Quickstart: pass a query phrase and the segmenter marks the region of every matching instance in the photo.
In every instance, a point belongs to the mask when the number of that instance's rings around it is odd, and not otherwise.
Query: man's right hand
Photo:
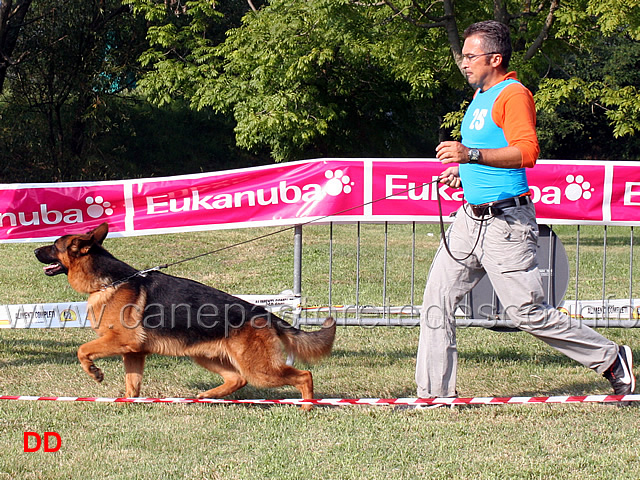
[[[439,182],[447,185],[453,188],[459,188],[461,185],[461,180],[459,176],[459,166],[453,166],[448,168],[440,174]]]

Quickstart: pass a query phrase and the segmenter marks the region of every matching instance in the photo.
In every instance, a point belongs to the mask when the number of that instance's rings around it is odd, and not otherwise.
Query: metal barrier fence
[[[297,227],[294,232],[294,294],[302,297],[302,309],[294,315],[294,322],[303,325],[319,325],[330,312],[340,325],[379,326],[415,326],[419,324],[419,312],[421,299],[431,258],[419,257],[418,253],[425,245],[417,246],[428,235],[433,253],[439,241],[439,233],[436,225],[387,223],[373,224],[359,222],[354,224],[327,224],[326,239],[312,241],[327,244],[321,249],[326,256],[324,268],[315,261],[312,275],[329,279],[325,299],[306,298],[303,281],[303,267],[309,249],[317,256],[319,246],[309,242],[303,249],[303,227]],[[634,227],[576,225],[551,227],[540,224],[540,241],[538,247],[538,262],[542,275],[548,303],[568,313],[576,325],[629,328],[640,327],[640,300],[634,298]],[[471,326],[505,330],[515,329],[515,325],[506,317],[486,276],[464,300],[456,313],[457,326]],[[363,246],[367,243],[364,228],[375,228],[383,244],[381,258],[369,258]],[[336,230],[352,229],[350,251],[341,244],[340,262],[336,262],[337,249]],[[400,272],[394,270],[401,269],[409,287],[405,289],[406,297],[400,298],[395,291],[391,300],[390,288]],[[401,264],[389,261],[399,234],[403,237],[405,261]],[[355,273],[349,279],[336,273],[336,265],[343,263],[346,254],[350,265],[355,264]],[[378,283],[377,299],[363,293],[363,283]],[[368,278],[370,266],[366,272],[362,264],[378,261],[378,278]],[[335,293],[336,283],[350,287]],[[307,232],[319,226],[304,226]]]

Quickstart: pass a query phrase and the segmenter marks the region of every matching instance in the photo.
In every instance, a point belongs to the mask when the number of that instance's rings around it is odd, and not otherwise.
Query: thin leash
[[[461,262],[466,260],[472,256],[480,240],[482,231],[483,224],[491,217],[486,218],[483,216],[480,218],[478,232],[474,245],[469,253],[463,257],[459,258],[453,255],[450,249],[446,235],[444,227],[441,199],[440,195],[438,194],[439,222],[440,227],[441,239],[447,253],[454,261]],[[463,209],[466,215],[469,215],[466,210],[463,204]]]
[[[103,291],[109,288],[115,288],[120,285],[126,283],[131,279],[137,277],[146,277],[149,273],[162,270],[177,265],[243,245],[279,234],[335,216],[369,205],[388,199],[393,196],[411,191],[422,187],[429,186],[435,183],[439,183],[439,177],[434,180],[383,197],[335,212],[272,232],[219,248],[173,262],[159,265],[146,269],[137,271],[131,275],[115,281],[110,284],[102,286],[101,290]],[[442,240],[445,246],[447,252],[454,260],[461,261],[472,255],[480,237],[480,231],[473,249],[467,256],[462,259],[457,259],[451,252],[448,245],[445,234],[440,191],[436,188],[439,211],[439,221]]]

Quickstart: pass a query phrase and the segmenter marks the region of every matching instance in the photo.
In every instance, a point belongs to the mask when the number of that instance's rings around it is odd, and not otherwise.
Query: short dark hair
[[[509,27],[503,23],[493,20],[489,20],[475,23],[469,26],[463,33],[465,39],[474,35],[481,35],[483,46],[488,54],[490,52],[500,53],[502,57],[502,64],[506,70],[508,69],[512,52],[512,48]]]

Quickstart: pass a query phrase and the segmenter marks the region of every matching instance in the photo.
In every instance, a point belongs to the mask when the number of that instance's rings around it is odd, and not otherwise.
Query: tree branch
[[[419,12],[428,18],[434,23],[424,23],[412,16],[404,13],[409,7],[401,9],[396,6],[391,0],[385,0],[385,4],[393,11],[395,15],[400,17],[404,20],[412,24],[417,27],[422,28],[431,29],[429,28],[445,27],[445,17],[436,17],[429,15],[427,11],[423,10]],[[415,1],[414,4],[415,7]]]
[[[13,1],[0,0],[0,94],[3,90],[3,86],[9,66],[15,64],[23,58],[23,55],[17,59],[13,58],[13,54],[19,35],[21,29],[24,24],[24,20],[31,4],[31,0],[19,0],[14,3]]]
[[[537,37],[527,50],[524,57],[525,60],[530,60],[536,53],[541,47],[543,43],[548,37],[550,29],[553,24],[555,17],[554,15],[556,10],[559,8],[559,4],[560,0],[551,0],[551,2],[548,13],[543,26],[540,32]]]
[[[452,53],[455,61],[461,72],[462,70],[462,46],[455,14],[454,9],[454,0],[444,0],[443,3],[445,16],[444,17],[444,26]]]
[[[506,3],[501,0],[493,0],[494,8],[494,18],[495,20],[505,24],[505,25],[509,25],[509,22],[511,18],[507,9]]]

